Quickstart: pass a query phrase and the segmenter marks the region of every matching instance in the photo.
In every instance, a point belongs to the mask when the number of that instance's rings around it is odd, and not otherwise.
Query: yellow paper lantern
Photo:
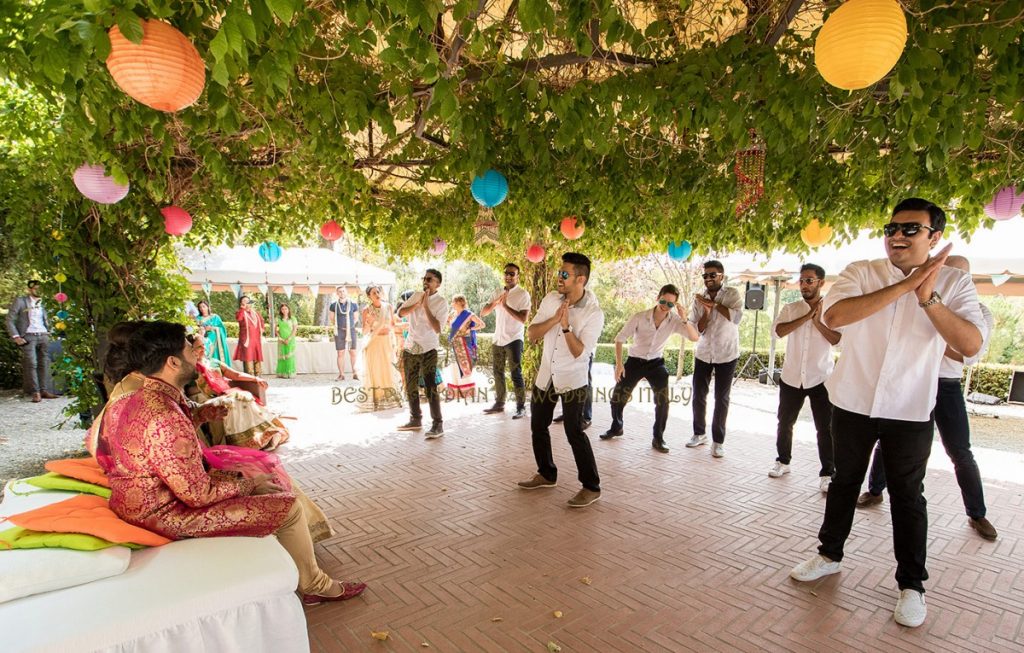
[[[850,0],[843,4],[826,20],[817,37],[815,44],[815,65],[822,76],[828,83],[841,89],[854,90],[865,88],[879,81],[889,73],[898,61],[905,47],[907,38],[907,24],[902,10],[897,0]]]
[[[165,22],[146,19],[143,23],[144,37],[140,44],[133,43],[123,36],[116,25],[110,29],[111,52],[106,61],[107,68],[117,85],[128,95],[143,104],[160,111],[173,112],[188,107],[198,99],[205,85],[205,65],[197,50],[184,34]]]
[[[822,246],[832,238],[833,232],[832,228],[820,224],[817,219],[812,219],[801,232],[801,238],[808,247],[814,248]]]
[[[67,279],[66,275],[62,272],[59,272],[54,275],[53,279],[59,283],[64,283]]]
[[[56,241],[62,240],[63,236],[63,235],[59,230],[55,229],[51,231],[51,236],[53,240],[58,240]]]

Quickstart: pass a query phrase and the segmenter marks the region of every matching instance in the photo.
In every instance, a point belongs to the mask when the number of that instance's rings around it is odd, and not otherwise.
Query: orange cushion
[[[83,494],[72,498],[8,517],[9,522],[26,529],[45,532],[82,533],[95,536],[114,543],[131,543],[149,546],[159,546],[170,542],[171,540],[152,532],[130,524],[119,518],[109,507],[108,500],[100,496]]]
[[[50,461],[45,464],[45,470],[59,474],[109,488],[110,485],[106,475],[92,456],[84,458],[68,459]]]

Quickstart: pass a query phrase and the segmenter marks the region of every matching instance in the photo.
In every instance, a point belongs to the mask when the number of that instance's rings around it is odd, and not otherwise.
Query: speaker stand
[[[775,381],[765,365],[758,355],[756,349],[758,326],[758,319],[760,311],[755,311],[755,321],[751,355],[747,359],[742,367],[734,378],[733,385],[747,373],[748,369],[752,368],[755,374],[754,379],[759,380],[760,374],[764,373],[768,382],[775,386]]]

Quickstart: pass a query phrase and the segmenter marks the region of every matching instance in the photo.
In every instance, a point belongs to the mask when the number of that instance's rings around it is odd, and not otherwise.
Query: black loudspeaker
[[[747,282],[746,286],[745,303],[744,307],[748,310],[761,310],[764,308],[765,296],[765,285]]]
[[[1008,399],[1008,403],[1024,403],[1024,372],[1019,371],[1015,371],[1012,376]]]

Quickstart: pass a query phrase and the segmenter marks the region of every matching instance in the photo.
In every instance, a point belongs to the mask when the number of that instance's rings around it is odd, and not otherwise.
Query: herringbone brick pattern
[[[625,437],[607,443],[596,438],[608,425],[608,405],[597,403],[591,435],[604,488],[602,500],[583,510],[569,510],[564,503],[579,487],[571,454],[559,425],[551,428],[560,473],[558,488],[521,492],[514,483],[534,473],[528,421],[480,414],[483,404],[444,404],[446,436],[429,442],[420,434],[394,432],[406,414],[357,415],[344,406],[329,406],[328,391],[299,393],[274,397],[301,418],[294,428],[294,441],[282,453],[293,474],[330,517],[339,535],[316,548],[321,563],[333,576],[370,583],[363,598],[306,609],[314,651],[546,651],[550,641],[567,651],[1020,651],[1024,646],[1023,485],[985,481],[990,517],[1001,533],[997,543],[984,542],[967,525],[954,477],[948,471],[930,470],[925,483],[930,512],[928,621],[919,629],[900,628],[891,617],[897,593],[887,504],[858,512],[842,573],[803,585],[788,579],[790,568],[813,553],[825,501],[816,486],[816,456],[807,413],[799,425],[792,473],[780,480],[765,475],[774,457],[774,414],[734,400],[725,459],[712,459],[707,446],[689,450],[681,446],[690,433],[689,406],[672,406],[667,455],[650,449],[651,405],[628,406]],[[371,631],[388,631],[387,641],[371,639]]]

